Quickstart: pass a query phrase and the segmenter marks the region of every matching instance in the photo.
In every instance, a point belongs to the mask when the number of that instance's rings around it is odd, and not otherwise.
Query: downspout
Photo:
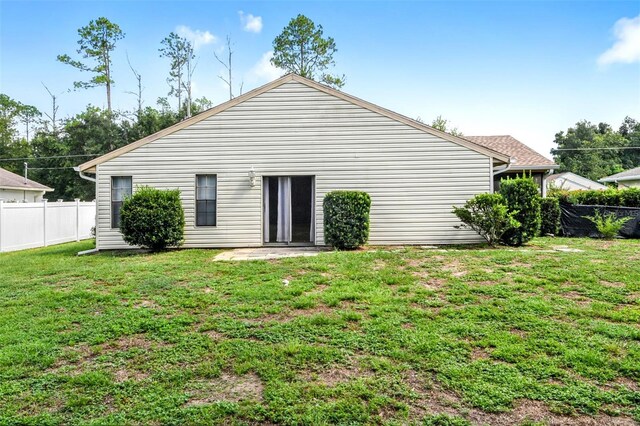
[[[509,170],[514,162],[511,157],[509,157],[509,161],[506,165],[501,168],[497,170],[495,168],[491,168],[493,169],[493,173],[491,185],[492,193],[496,192],[495,191],[495,176],[496,176]]]
[[[494,171],[493,176],[496,176],[505,172],[506,172],[511,169],[512,165],[515,163],[510,156],[508,164],[503,168],[496,171],[494,168]]]
[[[79,168],[80,167],[74,167],[74,171],[78,172],[79,176],[84,179],[95,183],[96,182],[96,178],[93,178],[84,174]]]
[[[86,175],[81,171],[79,167],[74,167],[74,171],[78,172],[79,176],[83,179],[87,180],[91,182],[96,183],[97,179]],[[88,250],[78,252],[77,255],[79,256],[96,253],[98,252],[98,248],[96,246],[96,248]],[[97,219],[98,210],[97,205],[97,193],[96,195],[96,216],[95,220],[96,240],[96,245],[97,243],[97,224],[98,226]]]
[[[541,187],[542,193],[542,197],[545,198],[546,196],[547,190],[547,186],[546,181],[549,175],[553,174],[554,169],[550,169],[545,173],[543,174],[542,183],[542,189]]]

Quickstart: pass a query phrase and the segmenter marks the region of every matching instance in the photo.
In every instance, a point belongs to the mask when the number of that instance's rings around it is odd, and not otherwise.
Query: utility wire
[[[74,167],[28,167],[28,170],[46,170],[63,169],[74,169]]]
[[[77,154],[73,155],[62,155],[56,156],[34,157],[12,158],[0,158],[0,161],[27,161],[31,160],[50,159],[70,158],[79,157],[97,157],[97,154]]]
[[[636,149],[640,149],[640,146],[636,146],[632,147],[602,147],[598,148],[594,147],[593,148],[589,147],[579,148],[562,148],[554,149],[550,150],[553,152],[562,151],[582,151],[603,150],[623,150]]]

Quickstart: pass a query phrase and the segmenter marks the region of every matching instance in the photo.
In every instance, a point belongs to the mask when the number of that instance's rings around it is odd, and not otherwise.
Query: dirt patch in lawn
[[[464,267],[464,266],[458,259],[454,259],[443,265],[442,269],[451,273],[452,276],[457,277],[461,277],[467,274],[468,272]]]
[[[607,287],[616,288],[624,288],[626,287],[625,283],[619,282],[612,282],[600,280],[600,284]]]
[[[191,381],[186,390],[191,395],[186,404],[188,406],[194,406],[210,404],[218,401],[237,402],[250,400],[251,401],[261,401],[264,387],[259,377],[254,373],[248,373],[240,376],[223,372],[220,377],[214,379]]]
[[[146,373],[141,371],[131,369],[123,368],[119,368],[113,373],[116,382],[121,383],[127,381],[140,381],[145,379],[150,376]]]
[[[147,300],[145,299],[135,303],[133,307],[137,309],[159,309],[160,307],[158,304],[151,300]]]
[[[591,299],[576,291],[568,291],[561,294],[559,295],[562,297],[571,300],[578,305],[582,307],[587,306],[588,306],[592,303]]]
[[[347,365],[343,366],[336,366],[321,370],[309,372],[304,372],[302,375],[304,381],[320,383],[326,386],[332,387],[339,384],[362,378],[369,378],[373,376],[372,372],[353,365]]]
[[[284,310],[280,312],[271,314],[266,314],[261,316],[252,322],[257,322],[261,323],[268,322],[285,322],[293,320],[298,317],[309,317],[317,315],[334,316],[336,310],[325,305],[319,305],[305,309],[296,309]]]
[[[490,358],[490,354],[485,348],[477,347],[473,347],[471,351],[471,355],[470,356],[471,360],[475,361],[478,360],[488,359]]]
[[[419,420],[428,415],[443,414],[465,418],[474,425],[508,426],[536,422],[540,422],[546,425],[609,426],[627,426],[638,425],[635,421],[627,417],[615,417],[602,414],[594,416],[583,415],[571,416],[564,416],[551,412],[547,404],[541,401],[523,400],[517,402],[513,410],[505,413],[488,413],[472,407],[465,403],[457,393],[443,388],[440,384],[424,377],[415,371],[409,370],[405,375],[405,383],[417,396],[409,402],[410,409],[409,414],[411,419]]]
[[[426,289],[429,290],[438,290],[447,285],[447,281],[443,279],[439,278],[429,278],[428,280],[424,281],[424,280],[420,282],[421,286]],[[426,274],[423,275],[421,274],[417,276],[420,276],[422,279]]]
[[[546,403],[540,401],[524,400],[519,402],[512,411],[505,413],[487,413],[477,410],[471,410],[467,418],[474,424],[488,424],[494,426],[508,426],[533,422],[540,422],[544,424],[558,426],[562,425],[589,426],[627,426],[637,425],[632,419],[624,417],[615,417],[604,415],[590,416],[586,415],[572,416],[563,416],[551,412]]]

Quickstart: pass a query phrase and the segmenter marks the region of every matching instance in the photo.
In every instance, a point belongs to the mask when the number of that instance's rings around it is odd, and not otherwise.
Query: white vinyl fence
[[[95,224],[96,206],[95,202],[82,202],[77,200],[72,202],[63,202],[7,203],[0,200],[0,252],[12,251],[45,246],[91,238],[91,229]]]

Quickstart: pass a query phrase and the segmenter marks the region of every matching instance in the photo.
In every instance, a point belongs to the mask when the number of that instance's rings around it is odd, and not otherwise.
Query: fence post
[[[4,251],[3,250],[3,234],[4,236],[3,229],[3,225],[4,221],[3,217],[4,213],[4,201],[0,199],[0,252]]]
[[[75,200],[76,206],[76,242],[80,242],[80,199],[76,198]]]
[[[43,198],[43,247],[47,247],[47,200]]]

